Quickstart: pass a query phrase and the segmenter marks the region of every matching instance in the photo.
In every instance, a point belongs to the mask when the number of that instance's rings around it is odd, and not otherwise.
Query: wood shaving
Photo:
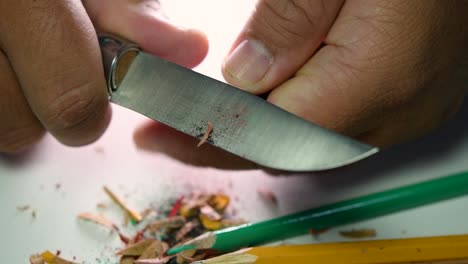
[[[188,196],[182,196],[172,201],[169,207],[162,207],[158,212],[163,212],[166,218],[155,219],[159,216],[152,207],[138,215],[146,220],[135,226],[137,229],[135,233],[128,237],[120,232],[117,225],[102,215],[88,212],[80,213],[77,218],[98,224],[116,231],[125,247],[116,253],[120,264],[142,264],[189,263],[215,256],[219,253],[201,250],[181,253],[175,256],[166,256],[165,254],[169,248],[192,241],[209,231],[245,223],[241,220],[230,219],[226,209],[229,205],[230,199],[227,195],[219,194],[196,193]],[[77,264],[61,258],[48,251],[38,255],[31,255],[30,264]],[[128,208],[122,200],[107,188],[103,187],[110,198],[122,208]],[[202,241],[194,242],[197,246],[204,247],[215,242],[209,238]],[[131,217],[130,210],[125,209],[127,217]],[[108,260],[100,259],[101,263],[107,263]],[[191,197],[185,200],[184,197]]]
[[[108,228],[112,230],[118,230],[118,228],[113,222],[102,215],[98,214],[95,214],[87,212],[83,212],[78,215],[78,218],[83,220],[90,221],[94,223]]]
[[[221,215],[216,212],[216,210],[212,209],[214,208],[208,205],[205,205],[200,208],[200,213],[208,218],[213,221],[219,221],[222,219]]]
[[[134,264],[135,262],[135,258],[131,256],[124,256],[120,259],[119,264]]]
[[[56,255],[49,251],[45,251],[40,255],[44,262],[48,264],[78,264],[75,262],[69,261],[57,256],[58,255]]]
[[[98,203],[96,206],[97,208],[102,209],[107,209],[108,207],[108,205],[104,203]]]
[[[219,221],[213,220],[205,215],[203,214],[198,215],[202,225],[202,226],[208,230],[212,230],[210,231],[221,229],[222,227],[222,222],[220,219]]]
[[[31,209],[31,206],[29,205],[25,205],[21,206],[17,206],[16,209],[17,211],[22,212],[29,211],[27,210]]]
[[[136,211],[132,209],[126,204],[122,198],[118,196],[107,187],[105,185],[103,188],[106,194],[123,210],[128,214],[133,221],[139,222],[142,220],[142,216]]]
[[[148,224],[145,230],[152,232],[156,232],[158,230],[162,228],[179,228],[183,226],[186,222],[186,218],[182,216],[173,216],[175,217],[170,217],[154,221]]]
[[[197,250],[195,249],[191,250],[185,250],[181,252],[176,255],[176,260],[177,264],[182,264],[189,263],[193,262],[193,261],[192,257],[195,255]]]
[[[152,208],[149,208],[145,209],[145,210],[141,212],[142,219],[146,219],[147,217],[156,213],[154,209]]]
[[[200,140],[200,141],[197,146],[198,147],[199,147],[205,143],[208,139],[212,131],[213,127],[212,123],[209,121],[208,121],[206,130],[203,136]]]
[[[143,240],[134,244],[132,244],[123,249],[118,252],[117,251],[117,255],[128,256],[134,256],[138,257],[142,255],[145,250],[152,244],[157,240],[154,239],[147,239]]]
[[[163,258],[146,259],[136,260],[132,262],[135,264],[164,264],[168,262],[171,258],[172,257],[163,257]]]
[[[180,241],[190,232],[196,227],[199,226],[199,222],[195,220],[193,220],[191,221],[186,223],[176,234],[175,239],[177,242]]]
[[[182,205],[180,209],[179,214],[186,217],[191,217],[199,213],[199,208],[207,204],[210,198],[210,196],[205,194],[199,194],[197,195],[193,195],[193,197],[183,204]]]
[[[149,259],[158,258],[162,256],[164,252],[164,248],[161,241],[157,240],[156,240],[146,248],[143,252],[138,258],[139,259]]]
[[[339,231],[339,234],[344,237],[349,238],[369,238],[376,237],[377,235],[377,233],[375,229],[351,229],[353,230],[345,231]]]
[[[37,210],[36,209],[32,209],[31,214],[32,218],[35,219],[37,218]]]
[[[230,203],[230,199],[229,196],[222,194],[215,194],[217,195],[212,195],[207,202],[211,206],[218,212],[221,213],[223,213],[229,204]]]
[[[31,255],[29,259],[30,263],[31,264],[43,264],[45,263],[41,256],[42,255],[36,254],[32,255]]]

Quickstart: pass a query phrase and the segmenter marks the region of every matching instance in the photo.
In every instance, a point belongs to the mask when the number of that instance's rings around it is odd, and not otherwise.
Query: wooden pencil
[[[365,241],[315,244],[303,245],[291,245],[264,247],[258,247],[246,249],[205,260],[193,262],[193,264],[261,264],[306,263],[337,264],[349,263],[358,264],[377,264],[432,263],[443,264],[468,263],[468,235],[454,235],[452,236],[426,237],[419,238]]]
[[[255,246],[296,236],[308,233],[311,229],[316,230],[321,230],[368,219],[452,198],[468,194],[468,171],[449,176],[393,189],[323,206],[265,221],[254,223],[250,223],[205,234],[192,240],[181,246],[170,249],[167,253],[171,255],[189,249],[213,249],[223,253],[230,252],[247,247]]]

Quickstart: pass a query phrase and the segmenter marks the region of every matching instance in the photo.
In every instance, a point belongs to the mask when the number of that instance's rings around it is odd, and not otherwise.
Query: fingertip
[[[165,59],[188,68],[192,68],[198,65],[206,56],[209,49],[209,45],[207,37],[202,31],[195,29],[186,29],[173,24],[157,15],[152,13],[144,15],[138,14],[134,14],[134,19],[129,20],[128,36],[124,36],[134,41],[145,51],[161,57]]]
[[[209,49],[209,42],[207,37],[205,33],[199,30],[195,29],[188,29],[184,32],[186,40],[182,42],[191,43],[189,49],[187,50],[188,54],[182,54],[178,56],[180,61],[183,66],[190,68],[196,67],[198,65],[202,62],[208,53]]]

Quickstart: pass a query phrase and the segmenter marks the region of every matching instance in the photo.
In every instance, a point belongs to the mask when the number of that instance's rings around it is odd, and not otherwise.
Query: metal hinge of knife
[[[355,162],[376,153],[378,149],[321,127],[296,116],[269,103],[260,97],[253,95],[224,83],[139,50],[137,46],[116,37],[107,35],[100,35],[99,39],[111,102],[130,109],[194,137],[200,138],[200,132],[210,122],[214,125],[208,143],[265,167],[288,171],[318,171],[336,168]]]

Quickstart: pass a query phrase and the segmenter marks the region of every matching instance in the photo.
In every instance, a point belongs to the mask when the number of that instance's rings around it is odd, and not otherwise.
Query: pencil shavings
[[[152,208],[149,208],[145,209],[145,210],[141,212],[141,215],[142,219],[145,219],[152,215],[154,215],[156,213],[154,209]]]
[[[199,217],[201,223],[205,229],[212,231],[221,229],[222,225],[222,221],[221,220],[215,221],[203,214],[200,214]]]
[[[220,263],[239,264],[252,264],[256,262],[258,258],[258,257],[252,254],[226,254],[220,256],[209,259],[205,261],[202,262],[205,264],[216,264]]]
[[[196,263],[194,262],[198,261],[205,259],[208,255],[207,252],[199,252],[198,250],[194,249],[192,250],[186,250],[181,252],[176,255],[176,263],[179,264]]]
[[[50,251],[46,251],[42,253],[41,252],[40,256],[45,263],[50,264],[78,264],[78,263],[66,260],[62,258],[57,256],[51,252]]]
[[[94,223],[108,228],[112,230],[118,230],[118,227],[110,220],[103,216],[98,214],[94,214],[89,212],[83,212],[78,215],[78,218],[84,220],[89,221]]]
[[[180,210],[179,209],[179,214],[186,217],[190,217],[194,216],[199,213],[199,208],[208,203],[209,197],[208,195],[200,194],[187,201],[187,202],[182,204]]]
[[[24,206],[18,206],[16,207],[17,211],[22,212],[29,211],[27,210],[31,209],[31,206],[27,205],[22,205]]]
[[[202,146],[208,139],[212,131],[213,127],[212,123],[209,121],[208,121],[206,130],[204,134],[200,140],[200,141],[197,146],[198,147]]]
[[[221,215],[217,213],[214,208],[208,205],[205,205],[200,208],[200,214],[203,215],[213,221],[219,221],[222,219]]]
[[[33,254],[35,255],[31,255],[29,259],[30,263],[31,264],[43,264],[45,263],[42,257],[38,254]]]
[[[199,222],[195,220],[192,220],[192,221],[185,223],[185,224],[176,234],[175,239],[177,242],[180,241],[185,238],[185,236],[189,233],[195,228],[199,226]]]
[[[186,218],[182,216],[173,216],[175,217],[170,217],[158,220],[156,220],[148,224],[145,229],[146,230],[150,232],[155,232],[163,228],[179,228],[183,226],[186,222]]]
[[[159,241],[160,240],[156,240],[148,246],[138,258],[139,259],[151,259],[161,257],[165,251],[164,252],[165,247],[163,246],[163,242]]]
[[[226,227],[244,224],[244,220],[231,219],[226,209],[231,199],[226,195],[220,194],[197,193],[179,197],[167,206],[163,204],[159,210],[152,205],[149,209],[143,211],[139,216],[145,220],[132,227],[136,228],[131,235],[123,234],[115,223],[98,213],[84,212],[78,215],[79,219],[91,222],[110,229],[115,230],[121,241],[125,246],[114,254],[119,258],[118,264],[181,264],[204,261],[208,258],[217,256],[220,252],[207,250],[203,250],[199,248],[207,248],[215,242],[211,236],[205,239],[197,240],[204,235],[208,235],[207,231],[216,230]],[[61,258],[57,255],[47,251],[41,254],[30,256],[29,263],[34,264],[77,264]],[[197,251],[185,251],[173,256],[166,256],[168,249],[195,240]],[[127,216],[132,219],[130,212],[136,212],[130,209],[121,199],[106,187],[103,188],[112,200],[125,210]],[[127,229],[122,229],[125,234]]]
[[[135,257],[129,256],[124,256],[120,259],[119,264],[134,264],[135,262]]]
[[[339,231],[339,234],[344,237],[349,238],[372,238],[377,236],[377,233],[375,229],[352,229],[354,230],[346,231]]]
[[[152,244],[157,240],[153,239],[149,238],[151,239],[145,239],[134,244],[132,244],[123,249],[118,252],[117,251],[117,255],[128,256],[134,256],[138,257],[142,255],[145,250]]]
[[[171,258],[172,257],[163,257],[163,258],[145,259],[141,259],[133,261],[134,264],[164,264],[168,262]]]
[[[230,200],[229,196],[222,194],[215,194],[210,197],[208,201],[208,204],[212,207],[218,212],[220,213],[224,213],[225,209],[226,209],[230,202]]]
[[[123,210],[125,211],[132,220],[136,222],[140,222],[142,220],[142,216],[135,210],[131,209],[124,201],[121,197],[118,196],[107,187],[105,185],[103,188],[105,192],[110,198],[113,201]]]

